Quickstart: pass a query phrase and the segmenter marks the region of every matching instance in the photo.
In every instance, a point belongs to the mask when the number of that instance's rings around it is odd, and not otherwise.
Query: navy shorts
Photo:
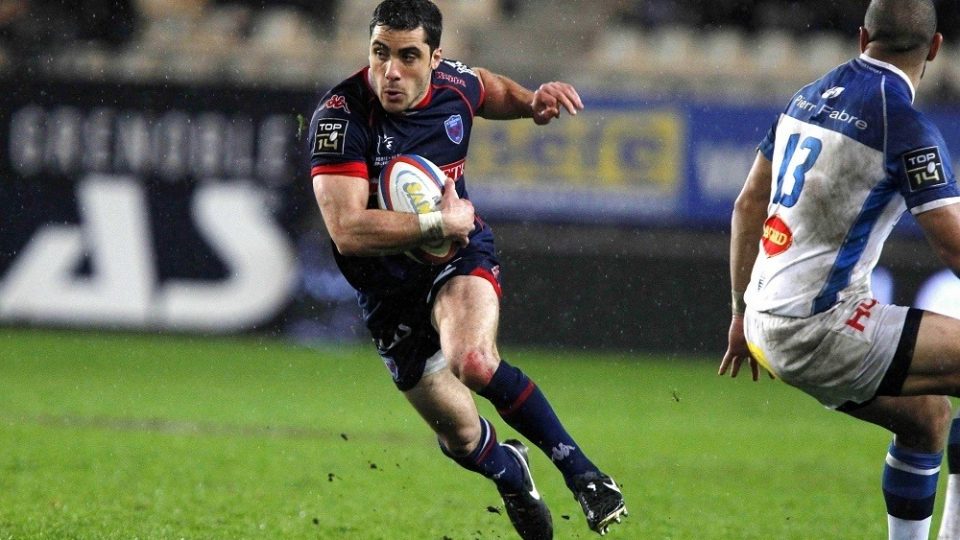
[[[492,232],[487,228],[483,233],[475,235],[467,247],[461,249],[449,263],[437,266],[437,271],[416,287],[405,287],[404,292],[397,294],[359,294],[365,322],[372,335],[375,344],[398,389],[404,391],[413,388],[425,373],[429,373],[446,365],[440,350],[440,339],[431,321],[433,303],[441,288],[453,277],[469,275],[479,276],[490,282],[499,297],[501,293],[499,260],[496,255]]]

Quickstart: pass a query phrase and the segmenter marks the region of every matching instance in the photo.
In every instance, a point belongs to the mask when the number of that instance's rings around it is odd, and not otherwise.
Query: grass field
[[[0,538],[152,538],[491,539],[515,537],[493,485],[442,458],[429,431],[393,386],[371,345],[306,349],[270,340],[173,337],[0,329]],[[622,483],[631,515],[607,537],[637,539],[885,539],[885,514],[879,487],[880,469],[889,437],[884,431],[824,410],[811,399],[779,382],[719,379],[715,374],[717,360],[544,351],[504,350],[504,355],[538,381],[571,431],[594,460]],[[557,538],[600,538],[587,530],[580,510],[543,453],[531,454],[538,486],[553,510]],[[515,435],[481,399],[481,411],[496,424],[501,439]]]

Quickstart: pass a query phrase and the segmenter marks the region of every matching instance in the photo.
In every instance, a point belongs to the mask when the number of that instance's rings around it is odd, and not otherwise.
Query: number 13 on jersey
[[[807,137],[800,141],[801,134],[791,134],[788,139],[784,152],[780,169],[776,181],[776,189],[771,203],[789,207],[794,206],[798,201],[805,182],[806,173],[813,167],[822,149],[822,141],[814,137]],[[806,158],[800,163],[793,163],[798,150],[807,150]],[[788,184],[789,191],[784,192],[785,177],[792,166],[792,184]]]

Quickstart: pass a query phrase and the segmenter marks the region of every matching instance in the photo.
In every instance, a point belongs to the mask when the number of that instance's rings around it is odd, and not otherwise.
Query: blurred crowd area
[[[446,19],[442,44],[446,56],[497,70],[528,84],[559,79],[570,81],[586,92],[657,96],[681,95],[729,101],[767,99],[779,101],[805,83],[856,54],[856,33],[869,0],[436,0]],[[0,74],[119,81],[262,85],[299,88],[325,87],[347,76],[366,63],[368,24],[376,0],[0,0]],[[943,0],[940,7],[940,27],[948,39],[941,59],[931,65],[919,97],[924,101],[951,103],[960,101],[960,47],[952,43],[960,37],[960,1]]]

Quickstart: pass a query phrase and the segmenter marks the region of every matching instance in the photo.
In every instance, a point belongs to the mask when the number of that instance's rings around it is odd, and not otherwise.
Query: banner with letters
[[[0,105],[0,229],[0,321],[127,328],[224,332],[252,329],[270,322],[290,305],[302,280],[304,260],[297,252],[297,239],[316,213],[304,170],[298,114],[312,106],[306,94],[269,91],[19,81],[4,83]]]
[[[303,123],[312,113],[320,92],[241,88],[7,80],[0,87],[0,323],[224,333],[258,330],[314,340],[364,337],[353,292],[336,269],[311,189]],[[464,171],[478,212],[492,223],[534,221],[572,226],[601,224],[640,228],[657,227],[722,230],[763,135],[776,117],[779,107],[585,96],[586,110],[540,128],[528,120],[507,122],[477,121]],[[931,115],[945,135],[955,162],[960,154],[960,111],[939,111]],[[513,283],[525,283],[523,272],[540,272],[539,253],[515,270]],[[508,335],[537,336],[545,332],[532,326],[505,330]]]

